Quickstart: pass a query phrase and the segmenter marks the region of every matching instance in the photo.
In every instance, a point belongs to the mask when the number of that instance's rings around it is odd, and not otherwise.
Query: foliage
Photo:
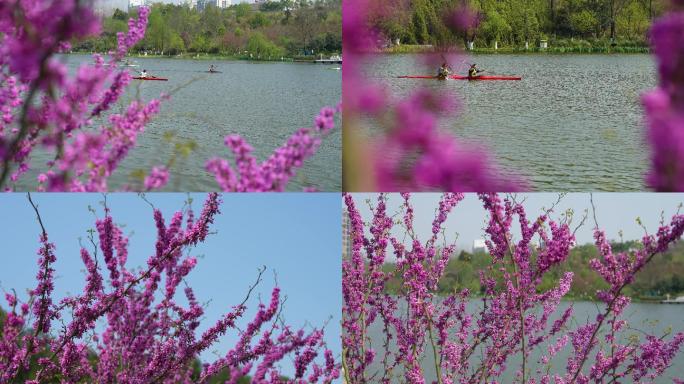
[[[268,40],[263,34],[257,32],[251,35],[248,40],[246,47],[245,47],[247,51],[254,55],[254,57],[258,59],[263,58],[276,58],[280,57],[284,54],[284,50],[280,48],[273,43]]]
[[[475,11],[480,22],[479,27],[469,33],[464,34],[450,30],[442,15],[447,15],[453,11],[454,2],[442,0],[417,0],[412,2],[396,4],[402,8],[397,12],[386,12],[372,21],[374,27],[378,28],[384,35],[392,40],[399,38],[404,44],[424,44],[443,45],[466,39],[474,41],[476,46],[493,46],[493,41],[498,41],[500,46],[518,47],[527,42],[534,46],[544,35],[556,38],[577,38],[612,39],[625,38],[646,41],[646,32],[652,21],[665,10],[666,0],[569,0],[565,1],[549,0],[461,0],[460,2]],[[403,23],[409,27],[402,29],[395,28]]]
[[[133,53],[147,52],[166,55],[197,54],[217,54],[267,60],[268,58],[280,60],[281,56],[295,56],[314,53],[339,53],[341,49],[341,4],[339,0],[318,0],[314,2],[304,2],[294,5],[288,0],[262,2],[257,10],[247,3],[236,4],[224,9],[211,6],[202,10],[192,9],[185,5],[159,4],[152,5],[148,29],[144,39],[132,49]],[[104,19],[104,33],[100,36],[74,45],[75,50],[100,52],[109,50],[115,43],[115,33],[121,30],[120,21],[129,16],[117,8],[112,16]],[[234,40],[236,36],[244,36],[244,39]]]

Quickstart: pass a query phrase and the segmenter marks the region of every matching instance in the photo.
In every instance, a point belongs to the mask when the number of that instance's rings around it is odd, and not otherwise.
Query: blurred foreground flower
[[[418,90],[404,100],[394,100],[388,90],[381,85],[371,83],[365,76],[364,69],[372,65],[372,53],[379,50],[379,41],[387,40],[370,27],[370,19],[383,16],[373,0],[350,0],[343,3],[343,39],[345,58],[343,77],[343,102],[345,106],[343,161],[343,188],[347,191],[428,191],[433,190],[456,191],[514,191],[526,188],[526,182],[518,177],[505,174],[490,158],[489,154],[482,148],[465,143],[437,127],[440,116],[454,116],[457,111],[456,102],[448,96],[425,90]],[[477,24],[477,15],[466,8],[459,8],[450,12],[445,19],[445,25],[455,30],[465,30]],[[425,55],[424,59],[428,63],[444,62],[455,56],[450,48],[438,48],[438,52]],[[372,119],[377,125],[384,126],[385,131],[379,134],[372,133],[367,140],[361,130],[364,119]]]

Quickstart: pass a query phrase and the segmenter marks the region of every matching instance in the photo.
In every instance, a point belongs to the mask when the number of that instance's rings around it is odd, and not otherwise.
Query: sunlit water
[[[623,319],[629,320],[629,329],[622,336],[626,338],[631,336],[642,337],[644,332],[660,336],[669,330],[673,333],[684,331],[684,305],[649,304],[645,303],[633,303],[625,310]],[[561,302],[549,324],[559,317],[568,306],[572,305],[574,314],[569,324],[573,330],[579,324],[585,324],[588,319],[595,319],[599,309],[603,311],[604,307],[591,302]],[[370,327],[368,333],[376,353],[376,360],[366,373],[370,375],[382,371],[382,363],[384,336],[383,329],[380,319]],[[547,342],[532,350],[527,362],[528,372],[528,377],[536,377],[537,368],[546,373],[547,366],[538,363],[542,355],[547,355]],[[657,383],[672,383],[672,377],[684,377],[684,352],[680,351],[665,375],[655,381]],[[564,374],[566,365],[572,347],[570,343],[550,361],[549,373]],[[520,369],[521,363],[520,354],[509,358],[507,362],[507,369],[501,377],[489,379],[496,379],[501,383],[509,383],[514,382],[516,371]],[[436,379],[434,361],[429,343],[421,363],[428,384]],[[473,300],[466,305],[469,313],[476,314],[482,303],[478,300]],[[402,314],[405,309],[405,303],[401,302],[399,311]],[[477,366],[479,355],[473,358],[471,363]],[[584,367],[590,367],[593,360],[593,354]],[[396,348],[396,344],[391,342],[391,348]],[[395,379],[395,383],[404,382]]]
[[[314,118],[323,106],[336,106],[341,97],[341,73],[330,66],[298,63],[253,63],[241,61],[220,61],[214,62],[190,60],[150,59],[134,59],[140,66],[137,70],[144,68],[152,75],[168,78],[168,82],[133,80],[133,85],[124,99],[128,100],[139,92],[146,101],[164,92],[169,93],[180,86],[168,101],[163,102],[161,114],[150,124],[139,138],[137,146],[119,167],[110,181],[110,187],[117,188],[129,182],[131,172],[166,163],[173,153],[172,145],[164,138],[173,133],[174,142],[194,141],[198,146],[186,160],[180,160],[175,163],[167,190],[180,191],[206,191],[219,189],[217,183],[204,167],[207,160],[217,155],[232,159],[223,143],[225,135],[240,134],[255,148],[254,152],[260,161],[264,160],[292,134],[299,128],[311,126]],[[336,129],[323,143],[316,155],[307,161],[297,177],[289,184],[288,190],[299,191],[306,186],[314,186],[323,191],[341,191],[341,129]],[[68,57],[69,68],[73,71],[80,63],[91,60],[88,55],[72,55]],[[35,172],[30,172],[18,189],[35,188]],[[209,64],[215,64],[222,73],[206,74]],[[46,157],[35,156],[33,164],[44,164]]]
[[[422,86],[440,90],[459,97],[462,103],[460,116],[443,121],[441,126],[461,138],[483,144],[491,150],[505,170],[526,176],[535,190],[552,191],[581,191],[594,190],[617,191],[635,191],[644,189],[643,176],[648,167],[648,147],[644,141],[643,113],[639,101],[640,93],[657,85],[653,59],[646,55],[478,55],[455,65],[464,75],[467,71],[466,61],[475,61],[479,67],[496,74],[522,75],[523,81],[488,81],[474,82],[454,80],[444,81],[395,78],[402,75],[431,75],[437,71],[425,68],[416,55],[378,55],[374,64],[368,71],[370,76],[388,85],[395,95],[407,95]]]

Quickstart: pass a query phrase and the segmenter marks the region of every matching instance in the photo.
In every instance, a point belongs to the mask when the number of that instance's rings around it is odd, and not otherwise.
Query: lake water
[[[476,62],[480,68],[496,74],[512,74],[522,76],[523,81],[489,81],[473,82],[453,80],[445,81],[409,79],[396,79],[401,75],[435,74],[437,69],[426,69],[416,55],[379,55],[369,71],[371,77],[389,85],[394,94],[406,95],[421,86],[437,89],[458,96],[462,101],[462,112],[458,118],[443,122],[442,127],[460,137],[483,144],[491,150],[505,170],[526,176],[536,191],[635,191],[644,190],[643,176],[648,167],[648,147],[645,143],[639,94],[657,85],[654,64],[649,55],[526,55],[494,54],[466,58],[463,62]],[[455,69],[464,74],[468,71],[465,63],[456,64]]]
[[[228,150],[223,144],[224,136],[231,134],[241,134],[255,149],[255,155],[263,161],[292,134],[299,128],[311,126],[314,118],[323,106],[336,106],[341,97],[341,73],[330,66],[301,63],[253,63],[241,61],[217,61],[142,58],[133,60],[152,75],[168,78],[168,82],[151,81],[141,82],[134,80],[127,97],[139,92],[143,99],[148,100],[194,80],[174,93],[171,99],[163,103],[161,114],[150,124],[139,138],[138,145],[121,165],[111,180],[110,187],[115,189],[128,182],[130,173],[139,169],[148,169],[157,164],[163,164],[171,157],[172,147],[162,138],[172,132],[178,141],[194,140],[198,147],[186,161],[178,162],[172,169],[172,177],[166,189],[177,191],[206,191],[219,189],[214,178],[204,170],[204,164],[210,158],[217,155],[231,159]],[[306,162],[304,167],[288,186],[288,190],[301,191],[303,187],[312,185],[323,191],[341,191],[341,130],[337,129],[325,139],[317,154]],[[89,55],[72,55],[67,58],[69,66],[73,71],[80,63],[91,60]],[[35,172],[26,176],[28,188],[35,189]],[[205,73],[210,64],[215,64],[222,74]]]
[[[684,305],[673,305],[638,303],[633,303],[625,311],[623,318],[628,320],[631,328],[622,336],[627,337],[631,335],[642,336],[641,331],[648,332],[660,336],[671,327],[673,333],[684,330]],[[587,302],[561,302],[556,312],[558,316],[571,304],[574,308],[574,314],[569,323],[574,330],[577,324],[585,324],[587,319],[594,319],[598,312],[597,303]],[[367,330],[376,351],[376,362],[366,373],[372,373],[382,369],[383,343],[384,338],[381,322],[377,321]],[[680,351],[679,355],[673,361],[673,366],[669,368],[664,376],[654,382],[661,384],[672,383],[672,377],[684,377],[684,351]],[[551,373],[564,373],[568,357],[572,347],[569,343],[562,351],[551,360],[552,366]],[[422,361],[423,370],[428,383],[436,379],[431,347],[427,344],[426,353]],[[514,372],[520,368],[521,360],[519,356],[511,356],[508,361],[508,369],[503,376],[497,379],[502,383],[511,383],[514,379]],[[546,355],[546,343],[544,345],[533,350],[527,364],[531,367],[532,377],[539,366],[538,361],[543,351]],[[468,303],[467,307],[468,313],[475,313],[482,305],[480,300],[474,300]],[[400,312],[406,308],[400,305]],[[474,359],[471,364],[478,364]],[[556,316],[551,321],[555,320]]]

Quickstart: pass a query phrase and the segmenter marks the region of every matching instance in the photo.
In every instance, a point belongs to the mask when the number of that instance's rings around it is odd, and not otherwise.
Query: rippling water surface
[[[643,116],[638,95],[657,84],[653,60],[647,55],[503,55],[480,55],[465,60],[471,60],[492,73],[521,75],[523,81],[487,81],[475,82],[452,80],[447,81],[404,79],[395,76],[433,74],[418,61],[417,55],[380,55],[370,71],[373,78],[388,84],[396,94],[405,95],[421,86],[442,90],[460,97],[463,103],[461,116],[442,123],[444,128],[463,138],[485,144],[496,156],[499,162],[506,170],[527,176],[535,190],[554,191],[586,191],[590,190],[623,191],[645,190],[643,176],[648,166],[648,148],[644,141]],[[467,67],[463,62],[458,69],[465,74]]]
[[[216,190],[218,186],[212,176],[204,170],[205,161],[218,154],[228,158],[228,150],[223,144],[223,138],[229,134],[241,134],[255,149],[255,153],[260,160],[264,160],[298,128],[312,125],[313,119],[322,106],[337,104],[341,97],[341,72],[329,66],[293,63],[252,63],[240,61],[224,61],[214,62],[190,60],[150,59],[135,59],[138,63],[152,75],[169,78],[168,82],[151,81],[141,82],[134,80],[127,97],[131,97],[138,92],[146,100],[156,97],[162,92],[169,92],[193,80],[190,84],[177,89],[170,100],[163,103],[161,114],[149,124],[139,140],[138,145],[121,165],[111,180],[110,186],[116,187],[125,184],[133,171],[164,163],[171,157],[172,147],[163,138],[172,132],[177,141],[194,141],[198,146],[187,160],[176,163],[172,169],[172,177],[166,190],[185,191],[201,191]],[[323,191],[341,191],[341,130],[337,129],[333,134],[325,139],[317,154],[305,163],[304,167],[288,186],[289,190],[300,190],[305,186],[312,185]],[[79,64],[91,60],[87,55],[72,55],[67,58],[70,70],[74,70]],[[28,174],[25,183],[28,188],[35,189],[35,172]],[[209,64],[215,64],[222,74],[206,74]],[[44,163],[45,157],[37,156],[34,164]]]

